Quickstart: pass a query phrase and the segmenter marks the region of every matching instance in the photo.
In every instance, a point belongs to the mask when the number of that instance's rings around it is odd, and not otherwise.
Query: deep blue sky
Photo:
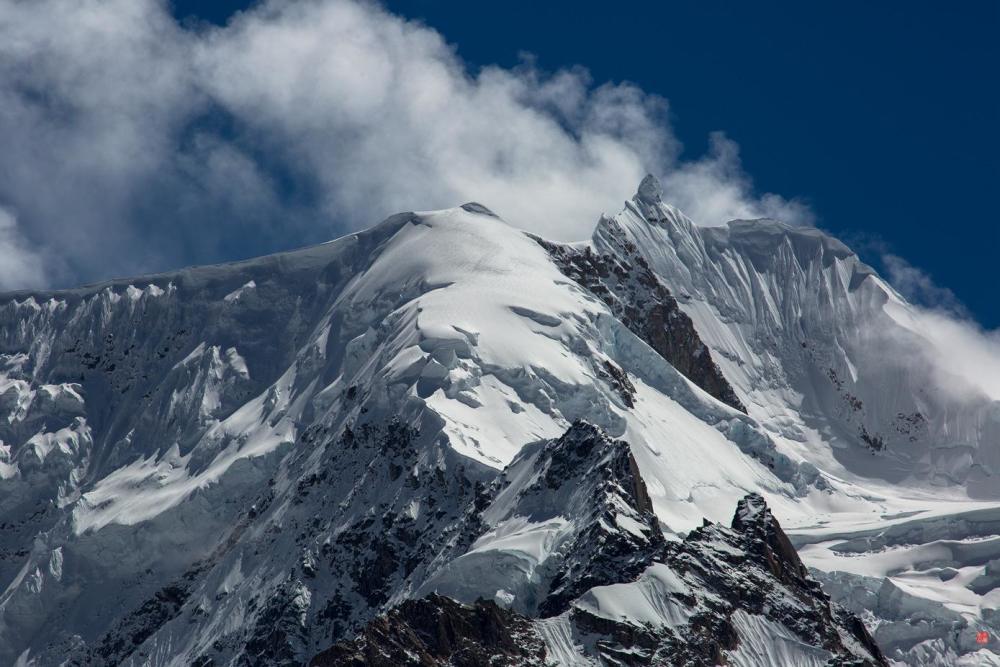
[[[953,290],[985,327],[1000,327],[993,268],[1000,245],[996,200],[1000,178],[1000,94],[997,71],[1000,60],[1000,3],[991,0],[947,2],[783,2],[585,3],[564,1],[484,3],[431,0],[393,0],[384,4],[395,13],[422,20],[442,33],[472,68],[487,64],[516,65],[522,52],[532,53],[543,70],[583,64],[597,82],[626,80],[669,99],[675,131],[692,159],[704,151],[709,131],[723,130],[741,146],[744,165],[759,190],[804,198],[818,215],[820,225],[844,239],[872,263],[878,264],[878,243],[930,274],[936,282]],[[236,9],[251,3],[226,0],[210,3],[177,0],[176,13],[221,23]]]

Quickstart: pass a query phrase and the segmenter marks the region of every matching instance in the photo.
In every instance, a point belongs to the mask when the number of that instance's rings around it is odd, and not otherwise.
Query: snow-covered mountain
[[[174,665],[377,664],[642,664],[1000,664],[994,644],[977,645],[977,631],[1000,632],[1000,405],[971,387],[939,392],[940,376],[914,310],[842,244],[820,232],[761,219],[702,229],[663,201],[658,182],[648,177],[618,216],[601,218],[591,242],[561,245],[518,231],[477,203],[443,211],[399,214],[366,231],[301,251],[52,293],[14,293],[0,299],[0,665]]]

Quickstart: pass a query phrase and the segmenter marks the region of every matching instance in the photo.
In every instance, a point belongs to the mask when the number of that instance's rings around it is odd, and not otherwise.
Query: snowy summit
[[[842,243],[817,230],[760,219],[702,229],[667,202],[660,183],[650,174],[617,216],[602,216],[589,242],[562,245],[520,231],[477,202],[442,211],[400,213],[363,232],[294,252],[69,290],[0,295],[0,664],[7,665],[811,665],[1000,665],[994,638],[1000,631],[1000,404],[955,376],[944,391],[932,343],[914,309]]]

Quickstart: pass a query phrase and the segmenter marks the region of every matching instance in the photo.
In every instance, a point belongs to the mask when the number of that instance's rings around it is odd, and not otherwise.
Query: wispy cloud
[[[951,289],[936,284],[930,275],[896,254],[887,251],[880,256],[887,278],[896,290],[912,303],[937,311],[941,311],[965,319],[972,318],[968,310]]]
[[[0,0],[0,288],[66,286],[77,282],[257,254],[326,239],[372,224],[395,211],[446,207],[477,199],[513,223],[558,240],[587,238],[600,212],[616,212],[648,170],[661,176],[667,197],[700,224],[720,224],[732,218],[772,217],[796,223],[811,223],[813,214],[801,201],[756,192],[740,160],[739,147],[722,133],[712,135],[708,154],[686,159],[668,120],[668,101],[628,83],[594,83],[583,67],[543,73],[527,57],[519,67],[471,70],[433,28],[389,14],[377,4],[356,0],[270,0],[238,15],[226,27],[182,27],[172,18],[165,0]],[[919,351],[935,369],[941,387],[971,386],[1000,399],[1000,342],[970,322],[955,295],[897,256],[883,249],[885,273],[898,290],[917,304],[915,325],[926,342]]]
[[[29,247],[20,231],[15,217],[12,212],[0,207],[0,288],[4,288],[27,284],[39,284],[45,281],[45,263],[41,254],[36,250]]]
[[[715,132],[710,137],[710,153],[697,160],[676,165],[665,177],[664,184],[673,202],[695,221],[704,225],[717,225],[733,219],[754,219],[766,217],[796,224],[814,224],[815,217],[809,206],[799,199],[789,199],[770,193],[756,196],[751,179],[742,167],[738,145],[721,132]]]
[[[1000,401],[1000,332],[984,330],[972,320],[955,317],[952,312],[924,309],[917,309],[917,319],[920,332],[928,343],[922,351],[936,372],[934,386],[937,390],[964,399],[970,392],[981,394],[994,401]]]
[[[668,101],[626,83],[595,84],[581,67],[546,74],[526,59],[519,68],[471,71],[433,28],[396,17],[375,4],[350,0],[271,0],[237,16],[226,27],[189,29],[176,24],[163,0],[38,0],[0,4],[0,204],[18,212],[20,248],[46,246],[47,270],[9,272],[1,286],[55,284],[247,255],[324,239],[371,224],[394,211],[452,206],[474,199],[488,205],[513,223],[559,240],[587,237],[600,211],[616,211],[647,170],[663,176],[668,195],[702,224],[718,224],[729,218],[771,216],[802,223],[812,219],[807,207],[772,194],[757,195],[741,166],[736,145],[719,134],[709,154],[688,162],[667,120]]]
[[[897,355],[889,355],[885,362],[915,367],[919,363],[929,374],[927,387],[941,396],[963,403],[978,396],[1000,402],[1000,331],[989,331],[979,325],[953,291],[936,283],[929,274],[890,251],[882,239],[869,239],[866,244],[880,253],[880,260],[886,279],[910,304],[905,311],[897,312],[897,321],[917,336],[890,340],[886,349],[897,350]]]

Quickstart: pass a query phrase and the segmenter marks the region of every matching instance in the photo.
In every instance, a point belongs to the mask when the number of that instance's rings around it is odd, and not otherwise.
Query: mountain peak
[[[739,501],[730,528],[744,538],[750,540],[766,556],[764,560],[774,575],[783,581],[808,581],[807,572],[792,544],[773,515],[765,500],[760,494],[750,493]]]
[[[661,202],[663,193],[662,186],[658,179],[653,174],[647,174],[643,179],[639,185],[635,198],[640,201],[647,204],[653,205]]]
[[[770,511],[763,497],[756,493],[750,493],[739,501],[732,522],[732,526],[734,530],[744,530],[753,524],[768,523],[774,518],[770,516]]]

